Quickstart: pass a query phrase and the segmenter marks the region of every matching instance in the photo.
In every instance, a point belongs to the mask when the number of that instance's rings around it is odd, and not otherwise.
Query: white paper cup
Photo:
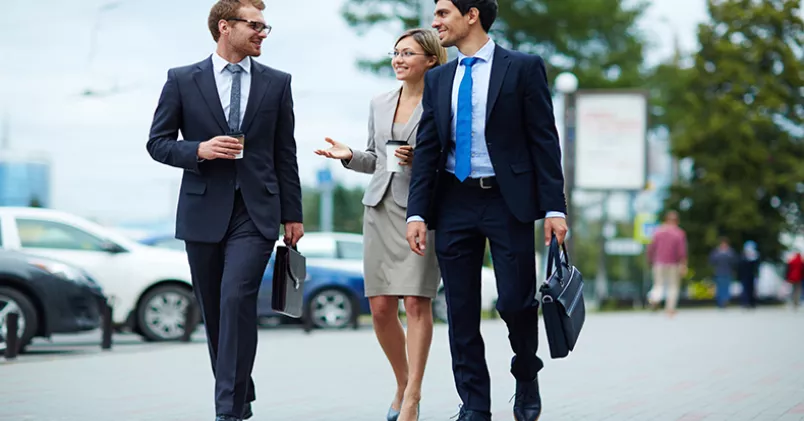
[[[403,172],[404,170],[403,166],[400,165],[401,159],[395,156],[396,151],[399,147],[407,144],[407,142],[399,140],[388,140],[386,144],[386,167],[387,171],[392,172]]]
[[[238,140],[239,143],[244,146],[245,141],[244,134],[232,134],[230,136]],[[244,149],[240,149],[242,150],[236,155],[235,154],[235,159],[242,159],[243,157]]]

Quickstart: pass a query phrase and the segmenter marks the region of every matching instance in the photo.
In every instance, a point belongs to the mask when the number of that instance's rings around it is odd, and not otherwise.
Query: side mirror
[[[102,250],[108,253],[112,254],[116,254],[121,253],[125,251],[122,247],[117,244],[113,242],[108,241],[104,241],[101,245]]]

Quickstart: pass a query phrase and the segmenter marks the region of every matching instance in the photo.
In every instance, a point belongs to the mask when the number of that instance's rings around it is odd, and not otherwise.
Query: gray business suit
[[[362,201],[365,206],[363,226],[364,244],[364,262],[365,296],[387,295],[435,297],[440,281],[440,273],[433,247],[428,248],[425,256],[419,256],[411,252],[406,239],[406,211],[411,170],[410,166],[403,166],[403,172],[389,172],[386,167],[386,142],[390,139],[406,141],[415,148],[416,132],[422,109],[419,103],[407,123],[393,123],[401,90],[397,89],[374,97],[370,105],[367,146],[365,151],[353,150],[352,160],[342,163],[348,169],[372,175]],[[433,232],[428,233],[428,244],[434,244]]]

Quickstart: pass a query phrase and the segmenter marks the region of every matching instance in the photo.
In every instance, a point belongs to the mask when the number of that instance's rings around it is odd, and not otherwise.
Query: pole
[[[565,135],[564,156],[565,178],[565,192],[567,211],[567,224],[570,237],[574,234],[573,229],[575,219],[573,201],[573,193],[575,186],[575,134],[576,130],[575,97],[573,93],[564,94],[564,119]],[[575,256],[574,249],[574,241],[566,241],[567,253],[571,256]]]
[[[331,182],[322,186],[320,206],[321,230],[324,232],[333,232],[333,188]]]
[[[602,202],[601,225],[601,233],[599,239],[599,249],[598,264],[595,283],[595,295],[599,305],[607,296],[607,277],[606,264],[607,262],[605,246],[607,239],[608,212],[609,204],[610,192],[606,191]]]
[[[4,357],[8,360],[16,359],[19,348],[19,334],[18,330],[19,324],[19,314],[15,312],[10,312],[6,317],[6,336],[5,340],[6,344],[6,348],[4,352]]]

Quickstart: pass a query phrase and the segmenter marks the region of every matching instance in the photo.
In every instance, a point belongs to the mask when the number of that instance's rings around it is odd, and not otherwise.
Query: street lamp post
[[[563,72],[556,77],[555,84],[556,90],[564,96],[564,111],[563,115],[564,131],[563,163],[565,176],[565,193],[567,204],[567,210],[568,238],[573,234],[574,217],[573,210],[573,201],[572,201],[575,179],[575,122],[576,118],[575,111],[575,93],[578,87],[578,80],[576,76],[569,72]],[[574,251],[573,242],[567,241],[567,251],[570,255],[574,255]]]

